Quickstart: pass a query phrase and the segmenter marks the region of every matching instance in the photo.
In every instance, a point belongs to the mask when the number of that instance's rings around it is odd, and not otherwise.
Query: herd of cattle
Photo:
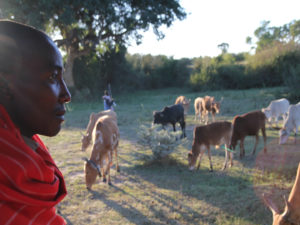
[[[279,133],[279,144],[284,144],[294,129],[295,137],[294,141],[296,142],[297,129],[300,124],[300,102],[295,105],[290,105],[287,99],[280,99],[272,101],[267,108],[262,109],[235,116],[232,122],[226,121],[219,121],[215,122],[215,117],[220,111],[221,105],[223,98],[217,102],[212,96],[197,97],[194,102],[195,116],[195,120],[200,120],[204,125],[194,127],[192,148],[188,155],[188,164],[190,170],[199,169],[202,156],[207,151],[208,156],[210,163],[210,171],[214,171],[211,159],[210,146],[216,146],[225,145],[225,159],[223,169],[227,169],[228,157],[230,161],[229,167],[233,166],[233,152],[239,140],[240,142],[240,158],[245,157],[244,141],[246,136],[256,136],[256,141],[252,153],[255,154],[259,138],[259,131],[261,130],[264,141],[264,152],[267,153],[266,142],[266,120],[271,126],[274,119],[277,127],[279,117],[282,116],[284,121],[283,126]],[[120,135],[117,123],[117,116],[115,112],[111,110],[108,110],[97,113],[92,113],[87,127],[86,134],[83,134],[82,143],[82,151],[85,151],[90,144],[92,144],[92,151],[89,159],[84,157],[85,163],[84,169],[85,173],[86,188],[90,190],[95,182],[98,175],[103,177],[103,181],[111,185],[110,172],[110,168],[113,163],[113,155],[115,155],[116,161],[116,168],[119,173],[118,156],[118,147]],[[300,210],[294,210],[300,208],[300,163],[299,165],[297,176],[294,186],[286,203],[285,213],[280,214],[277,208],[268,197],[264,197],[265,202],[273,213],[273,224],[299,224],[300,222]],[[176,130],[176,123],[179,123],[182,130],[182,137],[186,137],[185,126],[185,117],[187,116],[191,100],[183,96],[179,96],[176,100],[174,105],[164,107],[162,111],[157,111],[153,112],[153,123],[165,125],[172,124],[174,132]],[[211,114],[212,122],[209,123],[209,114]],[[294,221],[298,221],[298,223],[290,223]],[[288,220],[288,223],[283,222]]]

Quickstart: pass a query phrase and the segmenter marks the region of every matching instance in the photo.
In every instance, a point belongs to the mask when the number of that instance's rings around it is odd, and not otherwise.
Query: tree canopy
[[[158,38],[163,38],[163,34],[160,29],[162,25],[170,27],[175,19],[183,20],[187,15],[177,0],[142,0],[144,1],[136,0],[68,0],[53,0],[49,1],[45,0],[2,0],[2,17],[15,20],[46,30],[48,33],[59,34],[62,38],[56,41],[59,47],[62,47],[67,52],[66,73],[66,81],[68,85],[73,86],[74,84],[72,73],[74,59],[80,56],[85,55],[94,50],[98,47],[103,53],[108,47],[117,49],[120,44],[125,45],[134,40],[140,44],[142,37],[142,32],[152,28]]]
[[[282,26],[276,27],[275,26],[271,27],[268,25],[270,25],[270,21],[264,21],[262,22],[260,27],[257,28],[254,32],[254,34],[257,39],[256,46],[257,44],[256,50],[259,51],[278,43],[284,44],[287,43],[292,42],[300,44],[300,20],[295,20],[291,22]],[[246,41],[248,44],[252,44],[251,41],[251,37],[247,37]]]

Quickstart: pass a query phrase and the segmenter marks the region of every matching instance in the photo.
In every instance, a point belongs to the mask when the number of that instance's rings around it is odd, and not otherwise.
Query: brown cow
[[[272,202],[270,198],[269,198],[264,195],[264,200],[266,204],[272,212],[273,216],[273,225],[299,225],[300,223],[300,164],[299,162],[296,178],[293,186],[289,196],[288,200],[285,199],[285,209],[283,213],[281,215],[280,212],[277,206]]]
[[[221,146],[219,145],[225,144],[225,159],[224,163],[223,170],[226,169],[228,160],[228,145],[229,147],[232,131],[232,126],[231,122],[224,121],[220,122],[215,122],[208,125],[200,126],[194,128],[193,139],[192,150],[188,153],[188,157],[189,169],[192,170],[196,167],[195,166],[199,155],[199,159],[197,169],[201,168],[200,167],[201,159],[206,149],[207,149],[208,156],[210,161],[210,171],[213,171],[213,167],[211,159],[210,149],[210,145]],[[230,168],[233,164],[232,160],[233,156],[230,151]]]
[[[191,99],[188,99],[184,96],[181,96],[177,97],[177,98],[175,102],[175,104],[182,104],[182,105],[184,109],[184,115],[187,115],[188,113],[188,112],[190,105]]]
[[[95,126],[96,121],[102,116],[107,115],[108,115],[115,119],[117,123],[117,117],[116,113],[112,110],[107,110],[105,111],[99,111],[101,112],[94,114],[96,113],[91,113],[90,118],[88,125],[86,129],[86,135],[82,134],[82,141],[81,139],[82,145],[82,151],[86,151],[86,150],[90,144],[92,139],[92,133]]]
[[[260,111],[255,111],[244,114],[240,116],[235,116],[233,120],[233,132],[231,140],[230,148],[234,150],[238,141],[240,140],[240,158],[244,157],[245,155],[244,142],[245,137],[248,136],[255,136],[256,140],[254,148],[252,154],[254,155],[255,153],[259,138],[259,130],[261,130],[263,135],[264,141],[264,152],[266,152],[266,138],[265,125],[266,117],[265,115],[262,111],[258,110]]]
[[[201,115],[202,118],[206,118],[204,120],[206,124],[207,124],[209,120],[209,115],[207,114],[211,113],[213,123],[215,120],[215,115],[219,113],[220,111],[221,103],[223,99],[223,97],[219,102],[215,101],[214,97],[209,96],[205,96],[201,101],[201,108],[199,105],[198,108],[200,109]],[[199,99],[198,101],[200,101]]]
[[[116,122],[114,118],[110,116],[106,115],[99,118],[95,123],[95,127],[92,134],[93,138],[93,147],[89,161],[87,158],[84,166],[86,185],[87,189],[91,189],[92,185],[96,182],[97,173],[100,177],[102,172],[104,183],[106,180],[106,175],[108,175],[108,184],[111,185],[110,172],[110,168],[113,162],[113,153],[115,153],[116,161],[116,168],[119,173],[118,157],[117,150],[120,136],[118,127]],[[104,164],[106,161],[106,167],[104,170]]]

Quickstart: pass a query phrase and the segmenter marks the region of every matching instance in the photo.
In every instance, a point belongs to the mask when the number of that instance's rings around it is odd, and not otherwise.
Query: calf
[[[297,173],[294,184],[290,193],[288,200],[285,199],[285,209],[283,213],[281,215],[280,212],[277,206],[272,202],[270,198],[269,198],[264,195],[264,200],[266,204],[272,212],[273,216],[273,225],[299,225],[300,223],[300,164],[299,162]]]
[[[153,113],[154,119],[153,123],[156,124],[161,124],[164,126],[168,124],[169,123],[171,123],[173,127],[173,130],[176,131],[176,130],[175,126],[177,122],[180,124],[183,133],[183,137],[186,137],[185,130],[184,110],[183,106],[180,104],[175,105],[165,107],[162,111],[154,111]]]
[[[188,159],[189,169],[192,170],[196,167],[195,166],[199,155],[199,159],[197,169],[200,167],[201,159],[206,149],[207,151],[210,163],[210,171],[213,171],[213,167],[211,159],[210,149],[210,145],[221,146],[219,145],[225,144],[225,159],[223,167],[223,171],[227,167],[228,157],[228,149],[230,142],[232,131],[232,123],[224,121],[222,122],[215,122],[208,125],[200,126],[194,128],[193,139],[192,150],[188,154]],[[232,160],[233,156],[230,151],[230,168],[233,164]]]
[[[256,140],[254,148],[252,154],[254,155],[255,153],[259,138],[259,130],[261,130],[263,135],[264,141],[264,151],[266,154],[266,140],[265,123],[266,117],[264,113],[260,111],[254,111],[242,115],[240,116],[235,116],[233,120],[233,132],[230,145],[230,148],[234,150],[238,141],[240,140],[240,158],[244,157],[245,155],[244,142],[245,137],[248,136],[255,136]]]
[[[221,103],[223,99],[222,97],[221,101],[217,102],[213,99],[215,98],[210,96],[206,96],[202,99],[202,103],[201,110],[202,110],[201,115],[203,114],[203,117],[206,117],[205,121],[207,125],[209,119],[208,116],[209,113],[211,113],[213,123],[215,120],[215,115],[219,113],[220,111],[220,109]]]
[[[278,126],[278,117],[282,115],[284,121],[285,121],[289,106],[289,102],[287,99],[283,98],[281,99],[275,100],[271,101],[271,102],[267,108],[263,108],[262,111],[263,112],[264,112],[271,126],[272,124],[272,120],[274,119],[276,123],[276,126]]]
[[[294,141],[296,144],[296,139],[298,128],[300,125],[300,101],[298,104],[294,105],[290,105],[288,112],[288,116],[284,123],[283,127],[280,131],[279,133],[280,137],[279,140],[279,144],[283,144],[287,141],[288,137],[293,130],[295,131],[295,136]]]
[[[81,149],[82,151],[86,151],[86,150],[90,144],[92,139],[92,132],[99,117],[100,118],[102,116],[107,115],[114,119],[117,123],[117,117],[116,113],[112,110],[105,110],[107,111],[102,111],[98,113],[91,113],[90,118],[88,125],[86,129],[86,135],[82,134],[82,140],[81,138],[82,145]]]
[[[190,103],[191,99],[188,99],[184,96],[180,96],[176,99],[175,104],[182,104],[182,105],[184,109],[184,115],[187,115],[188,114],[189,106],[190,108]]]
[[[106,181],[106,175],[108,175],[108,184],[111,185],[110,170],[111,165],[112,167],[113,159],[113,153],[115,153],[116,161],[116,168],[119,173],[118,157],[117,150],[120,136],[118,127],[116,121],[111,117],[106,115],[101,117],[96,121],[94,129],[92,134],[93,142],[93,146],[91,154],[90,159],[86,159],[84,167],[85,175],[86,186],[89,191],[96,180],[97,174],[100,176],[103,175],[103,181]],[[106,161],[106,168],[104,168],[104,164]]]

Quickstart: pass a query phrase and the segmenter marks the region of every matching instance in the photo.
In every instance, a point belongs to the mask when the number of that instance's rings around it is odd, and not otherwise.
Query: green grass
[[[267,129],[268,154],[262,154],[263,142],[261,136],[256,155],[251,155],[255,137],[247,137],[245,142],[246,158],[239,160],[239,147],[235,155],[234,166],[225,171],[221,171],[224,158],[224,152],[221,148],[217,150],[212,149],[212,158],[215,172],[209,172],[209,161],[205,153],[199,171],[190,172],[187,167],[187,154],[191,147],[193,126],[198,125],[194,120],[194,112],[192,104],[187,119],[186,117],[188,143],[174,152],[169,159],[159,163],[144,160],[147,155],[151,154],[151,150],[143,150],[137,143],[137,134],[140,124],[150,124],[153,118],[152,112],[174,103],[177,96],[184,95],[193,100],[197,97],[207,95],[215,96],[216,100],[224,97],[221,108],[221,113],[217,116],[217,120],[226,120],[231,121],[235,115],[266,107],[270,101],[274,99],[280,88],[271,89],[261,89],[196,93],[180,89],[169,89],[139,92],[121,96],[114,96],[118,104],[116,108],[121,137],[119,150],[121,173],[117,173],[114,166],[111,172],[113,186],[108,186],[98,179],[92,191],[87,191],[85,187],[82,157],[89,157],[90,149],[86,152],[81,152],[81,132],[85,131],[91,112],[97,112],[103,109],[102,101],[96,102],[73,102],[68,105],[68,113],[62,131],[54,138],[42,137],[62,172],[66,181],[68,192],[67,196],[58,207],[63,217],[67,220],[68,224],[134,224],[138,225],[155,224],[173,224],[258,225],[271,224],[271,213],[264,205],[260,195],[265,192],[273,195],[273,199],[283,207],[283,201],[281,195],[288,194],[293,183],[300,155],[299,146],[292,143],[291,138],[287,145],[278,146],[278,131]]]

